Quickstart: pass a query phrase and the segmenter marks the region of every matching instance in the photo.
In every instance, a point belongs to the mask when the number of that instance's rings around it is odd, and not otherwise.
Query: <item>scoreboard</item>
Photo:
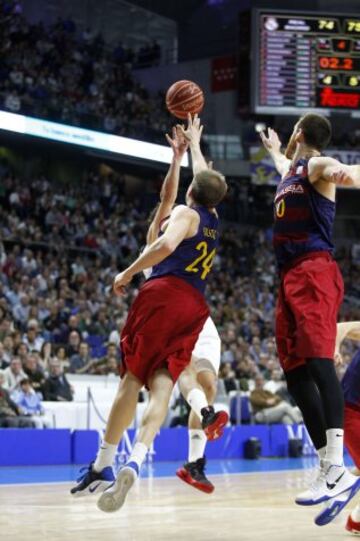
[[[341,15],[276,11],[263,9],[253,11],[253,45],[252,84],[253,110],[258,113],[279,114],[300,114],[308,110],[323,112],[334,110],[343,111],[360,111],[360,16]]]

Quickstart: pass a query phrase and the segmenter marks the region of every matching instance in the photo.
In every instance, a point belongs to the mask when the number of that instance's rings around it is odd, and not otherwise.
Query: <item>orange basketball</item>
[[[193,115],[202,111],[204,104],[204,94],[201,88],[194,82],[186,80],[181,80],[174,83],[168,90],[166,96],[166,105],[170,113],[180,119],[186,119],[189,112],[192,116]]]

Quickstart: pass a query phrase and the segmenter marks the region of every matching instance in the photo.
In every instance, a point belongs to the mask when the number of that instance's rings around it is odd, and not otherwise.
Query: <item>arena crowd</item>
[[[166,131],[168,116],[163,106],[164,95],[151,95],[134,77],[134,69],[159,64],[161,57],[160,45],[155,41],[135,51],[121,42],[114,44],[106,43],[102,35],[96,34],[89,29],[81,31],[71,19],[59,19],[49,27],[42,23],[30,24],[23,15],[20,1],[0,0],[0,107],[15,113],[21,112],[37,117],[128,136],[145,137],[156,140]]]
[[[13,396],[24,404],[23,388],[30,395],[40,393],[47,400],[70,401],[73,391],[65,374],[116,374],[121,360],[119,348],[119,334],[142,277],[135,281],[122,299],[115,297],[112,291],[112,282],[115,274],[137,255],[144,242],[149,209],[144,194],[126,196],[122,179],[116,176],[101,177],[93,172],[64,191],[63,187],[43,177],[28,180],[17,178],[4,163],[0,168],[0,323],[0,385],[4,397],[0,402],[9,414],[9,408],[16,413]],[[227,394],[234,390],[269,392],[281,396],[286,391],[277,358],[273,329],[277,274],[271,246],[271,231],[259,228],[243,229],[228,223],[224,229],[207,292],[212,314],[222,339],[222,354],[220,374],[221,392]],[[345,251],[340,260],[348,287],[358,281],[360,270]],[[261,411],[271,397],[259,393],[255,400],[255,410]],[[360,314],[344,305],[342,319],[360,318]],[[352,353],[351,344],[343,346],[345,363],[349,363]],[[41,413],[41,407],[29,395],[27,401]],[[24,417],[19,414],[19,424],[24,423]]]

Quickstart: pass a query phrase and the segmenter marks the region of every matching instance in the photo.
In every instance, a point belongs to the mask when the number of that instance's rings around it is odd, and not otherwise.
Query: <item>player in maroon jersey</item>
[[[142,421],[142,425],[128,463],[120,471],[116,480],[101,496],[98,503],[100,509],[107,512],[115,511],[123,505],[127,493],[139,473],[140,466],[166,415],[172,388],[178,377],[191,360],[191,355],[200,332],[209,314],[203,293],[216,251],[218,240],[218,216],[215,209],[227,192],[225,178],[218,172],[208,169],[200,149],[200,140],[202,129],[199,123],[190,122],[186,131],[193,159],[203,164],[202,170],[195,175],[186,195],[186,205],[179,205],[172,211],[168,220],[162,224],[160,235],[126,270],[116,276],[114,283],[114,292],[121,296],[134,275],[152,267],[151,276],[141,288],[130,309],[125,326],[121,334],[123,377],[109,417],[102,448],[98,453],[104,455],[114,453],[124,432],[133,420],[141,387],[146,384],[150,391],[150,400]],[[103,489],[111,480],[110,467],[97,468],[99,454],[94,465],[89,466],[71,492],[77,496]],[[215,431],[221,430],[218,413],[210,412],[203,421],[203,427]],[[170,170],[179,174],[181,161],[175,155]]]
[[[276,311],[276,336],[279,358],[286,375],[289,390],[303,414],[304,421],[320,457],[320,469],[316,480],[309,489],[298,496],[295,501],[301,505],[314,505],[330,499],[339,494],[348,492],[348,499],[334,508],[330,506],[314,520],[320,526],[333,519],[360,488],[360,481],[346,470],[343,463],[344,400],[333,362],[335,348],[337,313],[343,297],[343,281],[337,265],[333,258],[332,232],[335,215],[335,193],[337,184],[360,188],[360,166],[347,166],[334,159],[321,156],[331,137],[331,126],[327,118],[314,114],[306,114],[296,123],[285,153],[281,153],[281,143],[276,133],[270,129],[261,135],[264,146],[269,152],[282,178],[276,192],[274,210],[274,248],[281,277],[281,282]]]
[[[205,447],[208,440],[207,429],[203,429],[202,424],[204,416],[209,417],[209,412],[214,412],[213,404],[215,400],[217,389],[217,376],[220,364],[221,350],[221,341],[214,323],[209,316],[197,340],[190,365],[183,371],[178,380],[178,385],[181,393],[191,408],[188,421],[189,433],[188,461],[175,473],[179,478],[193,487],[208,494],[212,493],[215,487],[207,477],[205,472],[206,466]],[[176,169],[171,168],[162,185],[160,193],[160,202],[151,214],[151,220],[147,235],[145,249],[157,239],[162,223],[167,220],[176,203],[180,176]],[[186,136],[186,132],[182,126],[173,127],[172,139],[167,135],[168,142],[172,148],[175,156],[179,156],[180,162],[189,145]],[[194,156],[192,163],[193,174],[195,175],[203,169],[203,156]],[[217,417],[224,424],[229,415],[223,410]],[[189,123],[200,125],[200,120],[196,114],[193,119],[189,117]],[[222,430],[215,433],[211,427],[211,439],[221,437]],[[146,278],[150,277],[152,269],[147,269],[143,272]],[[212,169],[211,161],[207,166]]]

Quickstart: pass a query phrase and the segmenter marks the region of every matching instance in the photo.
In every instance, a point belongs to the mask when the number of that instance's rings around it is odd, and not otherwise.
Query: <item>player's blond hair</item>
[[[191,195],[195,203],[208,208],[216,207],[224,198],[227,192],[228,188],[225,177],[218,171],[210,169],[206,169],[196,174],[192,182],[191,189]]]

